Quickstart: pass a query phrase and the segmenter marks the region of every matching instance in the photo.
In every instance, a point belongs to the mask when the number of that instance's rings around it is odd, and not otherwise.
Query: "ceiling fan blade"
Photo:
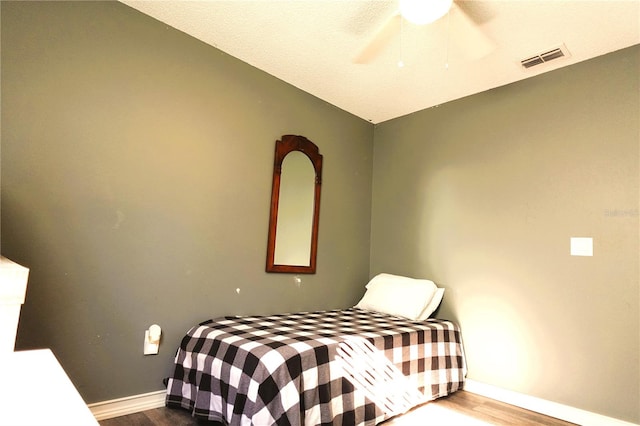
[[[400,13],[396,12],[392,15],[391,15],[375,34],[373,38],[363,50],[355,57],[354,62],[358,64],[365,64],[370,62],[378,56],[383,49],[391,40],[395,36],[400,33],[401,18]]]
[[[459,51],[469,59],[472,60],[483,58],[495,50],[496,46],[495,42],[488,36],[484,32],[464,10],[458,6],[455,0],[450,11],[451,26],[450,31],[451,41],[457,46]]]

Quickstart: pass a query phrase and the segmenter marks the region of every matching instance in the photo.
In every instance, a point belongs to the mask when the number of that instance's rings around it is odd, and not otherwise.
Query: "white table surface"
[[[0,363],[2,370],[0,384],[0,425],[14,426],[27,425],[49,425],[80,426],[98,425],[98,423],[50,349],[0,353]]]

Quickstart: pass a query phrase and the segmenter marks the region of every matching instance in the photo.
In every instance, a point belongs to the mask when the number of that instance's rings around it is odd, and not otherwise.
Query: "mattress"
[[[175,358],[173,373],[168,381],[166,405],[190,410],[196,417],[234,425],[336,425],[372,425],[406,411],[415,405],[449,394],[463,387],[466,369],[460,329],[454,322],[437,319],[416,321],[355,308],[350,309],[248,317],[225,317],[207,321],[191,328],[182,340]]]

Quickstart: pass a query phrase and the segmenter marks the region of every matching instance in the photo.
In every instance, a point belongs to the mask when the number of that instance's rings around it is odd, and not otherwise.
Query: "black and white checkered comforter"
[[[412,405],[449,394],[462,387],[466,371],[460,331],[457,325],[449,321],[433,319],[418,322],[352,308],[343,310],[287,314],[258,317],[228,317],[205,322],[191,329],[183,339],[175,359],[174,374],[169,378],[166,405],[191,410],[195,416],[234,425],[372,425],[407,410]]]

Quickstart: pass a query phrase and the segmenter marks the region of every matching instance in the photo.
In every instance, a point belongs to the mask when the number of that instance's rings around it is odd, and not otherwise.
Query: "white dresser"
[[[29,269],[0,256],[0,365],[2,369],[0,376],[0,426],[27,426],[41,425],[84,426],[99,425],[51,350],[47,349],[14,352],[15,343],[20,311],[25,298]]]
[[[50,349],[43,349],[5,353],[0,353],[0,362],[3,367],[2,380],[0,387],[0,425],[15,426],[58,425],[63,426],[85,426],[98,425],[98,423]]]
[[[29,269],[14,262],[4,257],[0,256],[0,354],[14,351],[16,335],[21,307],[24,302],[25,298]]]

